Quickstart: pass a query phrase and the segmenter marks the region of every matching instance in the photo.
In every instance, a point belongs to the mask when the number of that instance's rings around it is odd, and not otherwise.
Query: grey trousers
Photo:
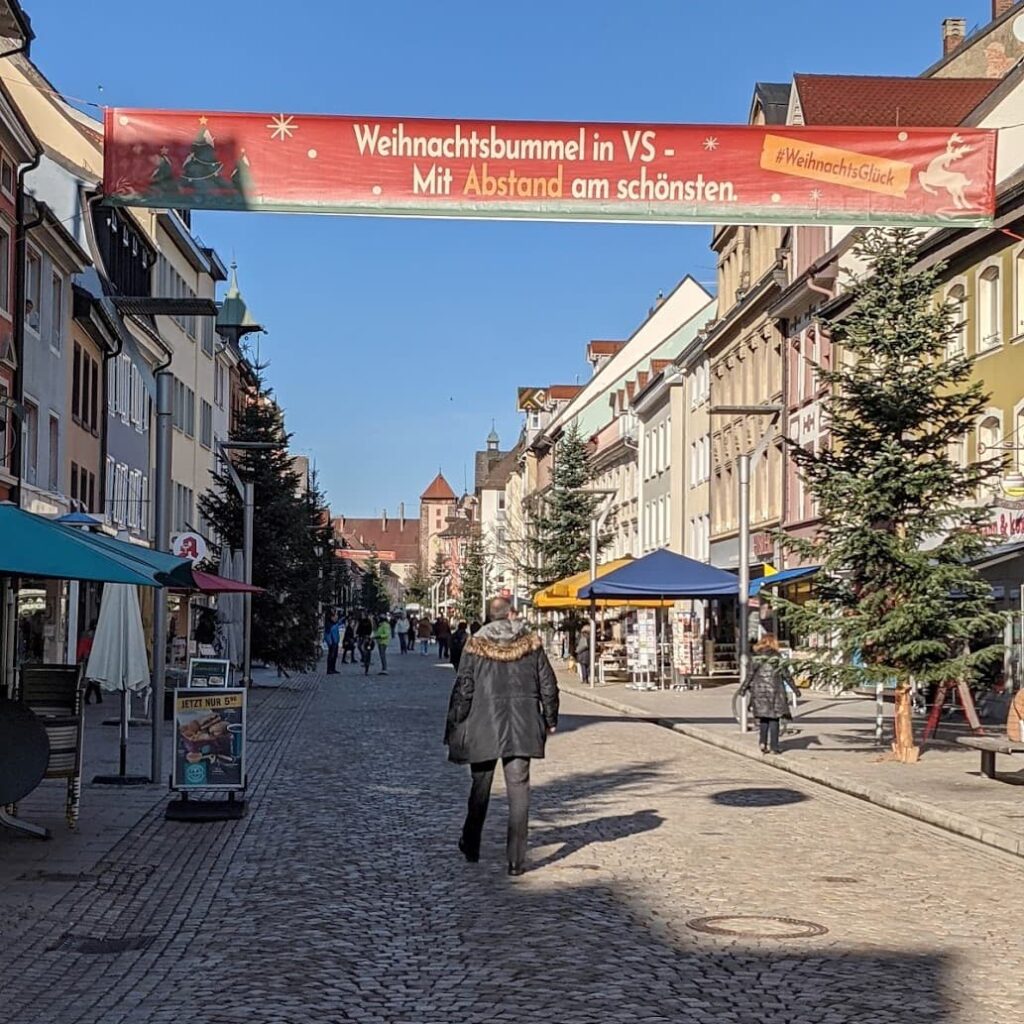
[[[507,858],[510,863],[521,865],[525,861],[527,844],[530,784],[530,758],[509,757],[502,759],[509,809],[509,817],[507,837]],[[475,853],[479,852],[482,832],[488,808],[496,761],[491,760],[471,764],[472,783],[468,804],[467,814],[462,834],[463,843],[467,850]]]

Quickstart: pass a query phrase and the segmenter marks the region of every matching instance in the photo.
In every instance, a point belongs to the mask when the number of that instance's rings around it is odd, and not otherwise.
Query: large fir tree
[[[780,612],[799,634],[831,639],[821,656],[807,665],[813,674],[850,687],[897,679],[903,693],[911,680],[923,685],[973,679],[981,667],[999,657],[1000,616],[992,610],[989,586],[971,566],[986,546],[982,528],[988,514],[983,499],[987,483],[1000,471],[1000,459],[959,464],[950,449],[971,431],[988,400],[980,381],[971,382],[972,359],[951,352],[957,328],[953,306],[934,301],[943,268],[915,269],[915,234],[908,230],[868,231],[856,251],[869,269],[853,282],[850,312],[831,327],[837,354],[833,366],[816,368],[829,390],[825,413],[831,443],[816,452],[793,445],[790,451],[816,504],[821,524],[814,540],[784,540],[807,560],[821,563],[813,600],[800,608],[782,601]]]
[[[253,597],[252,659],[288,670],[306,668],[315,662],[319,651],[321,602],[330,598],[322,571],[331,543],[329,521],[320,492],[313,487],[303,492],[287,448],[291,436],[286,431],[283,413],[263,381],[263,368],[259,368],[246,396],[245,408],[232,441],[270,443],[270,449],[234,451],[230,454],[241,478],[254,482],[255,511],[254,518],[253,582],[265,591]],[[199,498],[199,509],[215,527],[219,538],[233,549],[240,549],[243,541],[243,502],[225,472],[214,473],[216,487]]]
[[[593,479],[589,450],[577,427],[574,423],[562,436],[555,450],[551,489],[545,498],[545,506],[533,522],[533,543],[539,556],[539,566],[532,566],[535,586],[541,587],[589,568],[591,523],[600,499],[587,489]],[[604,546],[605,538],[598,537],[599,550]]]
[[[384,582],[382,566],[376,554],[372,554],[367,560],[363,569],[360,594],[360,603],[364,611],[374,615],[385,613],[390,609],[390,598]]]
[[[465,556],[460,567],[460,591],[458,605],[459,615],[468,622],[480,618],[483,614],[482,606],[484,597],[483,590],[484,549],[478,528],[468,540]]]

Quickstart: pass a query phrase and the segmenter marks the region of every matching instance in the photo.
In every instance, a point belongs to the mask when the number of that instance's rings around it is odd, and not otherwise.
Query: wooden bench
[[[970,736],[957,738],[958,744],[981,751],[981,773],[990,779],[996,779],[995,760],[997,754],[1019,754],[1024,755],[1024,742],[1012,741],[1005,737]]]

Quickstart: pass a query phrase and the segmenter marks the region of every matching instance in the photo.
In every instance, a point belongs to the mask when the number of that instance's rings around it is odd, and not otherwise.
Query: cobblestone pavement
[[[454,850],[467,782],[463,770],[445,764],[439,738],[451,672],[426,658],[393,654],[390,677],[364,676],[347,665],[339,677],[307,677],[272,695],[252,722],[252,810],[243,822],[202,825],[166,822],[156,807],[117,842],[86,877],[38,917],[2,934],[0,1020],[29,1024],[203,1024],[342,1022],[373,1024],[645,1024],[656,1021],[821,1024],[1015,1024],[1024,1018],[1021,863],[680,736],[570,699],[547,761],[535,763],[530,872],[509,880],[503,867],[503,798],[496,794],[479,865],[466,865]],[[123,939],[119,952],[96,952],[98,939]]]

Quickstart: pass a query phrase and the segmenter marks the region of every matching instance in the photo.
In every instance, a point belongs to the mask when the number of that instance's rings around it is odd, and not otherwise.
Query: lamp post
[[[272,450],[282,447],[274,442],[256,442],[236,441],[219,443],[219,451],[228,476],[243,502],[243,581],[251,587],[253,579],[254,490],[252,479],[242,480],[226,453],[231,450],[250,451],[261,451]],[[243,610],[244,637],[243,648],[243,687],[251,686],[252,610],[252,592],[245,592],[243,596]]]
[[[751,469],[766,449],[771,436],[771,428],[777,421],[782,411],[782,405],[725,406],[711,407],[709,415],[748,416],[769,416],[771,421],[752,452],[740,454],[737,458],[739,531],[737,617],[738,642],[737,647],[739,673],[741,683],[747,678],[749,663],[749,597],[750,575],[750,517],[749,498]],[[741,732],[747,732],[747,703],[744,699],[741,710]]]

